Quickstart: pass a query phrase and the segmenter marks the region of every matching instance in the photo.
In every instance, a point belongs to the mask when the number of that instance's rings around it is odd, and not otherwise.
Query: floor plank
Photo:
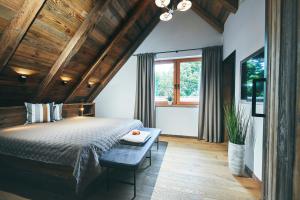
[[[228,168],[227,157],[227,144],[216,144],[208,143],[195,139],[187,138],[161,137],[161,141],[167,141],[168,145],[152,196],[152,200],[163,200],[167,199],[178,200],[229,200],[255,200],[260,199],[260,184],[250,178],[240,177],[236,177],[231,174]]]

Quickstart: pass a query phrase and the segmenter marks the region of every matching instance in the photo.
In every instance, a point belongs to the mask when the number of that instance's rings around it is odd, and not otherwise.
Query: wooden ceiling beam
[[[150,33],[158,23],[160,21],[159,18],[160,12],[158,12],[150,23],[146,26],[145,30],[140,34],[136,40],[126,52],[112,68],[109,72],[101,82],[94,90],[89,97],[87,101],[90,102],[92,102],[99,94],[105,87],[114,76],[121,68],[127,61],[130,57],[136,50],[145,39]]]
[[[14,54],[14,53],[28,30],[38,14],[40,10],[43,6],[45,2],[45,0],[25,0],[21,8],[20,9],[11,21],[10,23],[4,31],[0,39],[0,73],[5,67]]]
[[[239,3],[239,1],[237,0],[219,0],[219,2],[221,2],[226,10],[232,13],[236,13],[238,9]]]
[[[224,24],[221,22],[211,14],[207,11],[200,5],[196,2],[193,2],[192,8],[194,12],[195,12],[209,24],[216,30],[220,33],[223,33],[224,29]]]
[[[89,14],[78,29],[58,58],[50,70],[48,74],[41,83],[36,96],[34,100],[37,101],[42,101],[47,93],[48,94],[49,90],[67,65],[70,61],[72,57],[76,54],[84,43],[88,35],[93,29],[96,24],[103,16],[105,11],[108,7],[110,0],[106,0],[102,1],[96,1],[96,4]]]
[[[66,102],[70,102],[74,96],[75,96],[77,91],[78,91],[85,83],[86,85],[88,80],[95,70],[99,67],[101,63],[109,52],[118,41],[123,38],[123,37],[128,31],[135,23],[138,18],[144,13],[147,8],[147,6],[153,1],[149,0],[142,0],[144,1],[139,1],[138,5],[137,5],[129,16],[124,24],[119,30],[118,32],[108,44],[100,54],[99,58],[97,60],[90,68],[82,77],[80,81],[77,85],[72,91],[70,95],[67,97]]]

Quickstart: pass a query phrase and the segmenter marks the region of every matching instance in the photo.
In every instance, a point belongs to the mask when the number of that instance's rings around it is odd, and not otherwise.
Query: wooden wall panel
[[[133,41],[137,38],[140,33],[141,33],[142,29],[141,27],[145,27],[147,25],[143,24],[139,24],[140,21],[143,21],[144,23],[144,20],[137,20],[137,23],[130,29],[128,31],[124,36],[128,41]]]
[[[119,57],[116,63],[114,63],[113,67],[112,65],[108,73],[104,74],[103,78],[101,79],[101,83],[96,86],[90,94],[87,100],[88,102],[92,102],[98,95],[102,90],[114,76],[119,70],[126,62],[133,53],[143,41],[146,37],[153,29],[157,24],[159,21],[159,12],[158,12],[153,16],[154,20],[150,20],[146,26],[147,28],[144,29],[136,39],[127,49],[123,55]]]
[[[104,45],[107,41],[108,40],[107,36],[104,35],[101,30],[97,30],[96,27],[90,34],[91,39],[96,42],[102,45]]]
[[[24,106],[13,106],[11,107],[0,107],[0,128],[13,127],[11,126],[21,125],[26,123],[26,107]],[[81,112],[80,109],[82,106],[82,104],[64,104],[63,107],[63,118],[68,118],[72,117],[81,116]]]
[[[71,71],[75,71],[72,69],[72,65],[74,65],[76,60],[80,61],[81,60],[85,61],[80,69],[78,67],[79,72],[77,76],[74,73],[72,76],[72,84],[68,85],[65,88],[64,93],[62,89],[60,95],[61,99],[66,99],[68,94],[72,93],[72,89],[76,87],[75,83],[79,83],[85,73],[89,70],[90,66],[94,63],[105,46],[109,39],[113,37],[113,35],[106,36],[106,34],[109,34],[110,32],[102,33],[102,30],[99,30],[98,25],[104,22],[110,24],[111,31],[114,34],[124,19],[122,18],[121,14],[119,15],[117,9],[116,11],[114,7],[111,6],[110,5],[104,16],[98,23],[95,29],[89,34],[88,38],[83,46],[80,50],[74,57],[71,61],[69,65],[64,69],[63,73],[68,73],[69,75]],[[88,85],[88,80],[84,82],[83,89],[85,90],[89,90]],[[91,77],[91,79],[98,81],[100,77]]]
[[[16,90],[12,89],[14,84],[19,85],[18,76],[14,69],[15,68],[29,69],[34,71],[33,75],[28,76],[28,80],[33,79],[35,80],[37,84],[46,76],[50,68],[56,60],[68,41],[71,37],[73,32],[77,29],[86,15],[92,7],[94,3],[91,1],[85,1],[85,7],[79,7],[74,11],[70,9],[75,5],[70,1],[60,1],[48,0],[42,9],[20,44],[8,65],[0,75],[0,80],[9,80],[11,84],[11,93],[5,93],[4,89],[2,91],[4,99],[3,102],[7,102],[11,98],[7,96],[18,97],[14,105],[20,105],[22,102],[30,100],[35,94],[37,85],[32,86],[27,86],[25,82],[23,88],[27,90]],[[1,105],[5,104],[0,101]],[[90,4],[86,3],[90,2]]]
[[[24,0],[17,0],[13,1],[9,0],[0,0],[0,38],[2,33],[3,32],[10,22],[15,15],[22,6],[24,2]]]
[[[192,7],[193,11],[195,12],[201,17],[217,31],[220,33],[223,33],[224,29],[224,23],[223,23],[216,17],[210,12],[207,11],[202,5],[195,2]],[[210,5],[209,3],[208,5]]]
[[[109,1],[101,19],[99,19],[98,23],[90,28],[83,44],[71,55],[71,59],[66,62],[67,64],[54,74],[50,81],[45,94],[39,95],[43,89],[41,82],[45,82],[53,71],[51,70],[64,50],[88,16],[97,3],[106,1],[90,0],[81,1],[61,0],[47,0],[26,33],[11,59],[0,74],[0,106],[17,105],[23,105],[24,101],[41,101],[46,102],[51,101],[64,102],[67,98],[68,102],[80,102],[87,101],[89,98],[100,85],[107,82],[108,78],[117,71],[115,67],[120,68],[120,63],[124,63],[129,54],[128,52],[135,45],[137,40],[145,31],[153,20],[157,20],[161,11],[155,4],[154,1],[150,1],[142,15],[137,18],[132,19],[132,23],[121,37],[118,35],[126,21],[139,4],[145,3],[147,1],[129,0],[117,0]],[[195,0],[194,2],[200,4],[218,23],[223,24],[228,16],[229,12],[223,2],[236,0]],[[7,26],[23,5],[24,0],[17,0],[13,1],[5,0],[0,0],[0,36]],[[30,71],[26,82],[20,82],[16,68]],[[103,61],[92,72],[88,73],[92,65],[102,56]],[[66,76],[71,77],[71,81],[67,85],[62,85],[60,76]],[[94,84],[88,87],[88,83],[92,80]],[[112,45],[109,45],[111,41],[114,41]],[[109,46],[109,50],[105,50]],[[71,94],[72,98],[68,98]]]
[[[300,20],[298,20],[297,21],[297,44],[298,42],[297,49],[297,79],[296,94],[297,92],[296,99],[296,113],[295,117],[296,121],[296,131],[295,138],[296,136],[295,147],[295,160],[294,167],[293,194],[293,200],[295,200],[300,199],[300,44],[299,46],[300,40]],[[298,1],[297,18],[300,19],[300,14],[299,3]]]
[[[264,139],[263,186],[263,199],[268,200],[298,199],[300,193],[299,186],[294,184],[300,180],[299,174],[295,174],[295,163],[300,162],[296,159],[299,152],[294,151],[299,147],[296,147],[297,135],[300,135],[297,131],[298,116],[297,109],[297,98],[300,92],[297,87],[300,81],[297,75],[299,60],[297,53],[297,49],[299,46],[299,34],[297,31],[299,28],[298,24],[299,2],[296,0],[267,0],[266,9],[266,17],[267,45],[266,49],[268,74],[267,85],[267,90],[266,121]]]
[[[101,71],[110,69],[103,67],[102,63],[106,63],[108,65],[112,66],[118,56],[122,55],[122,53],[130,43],[124,36],[130,28],[134,25],[136,20],[149,4],[149,1],[144,1],[138,3],[129,13],[126,19],[119,18],[119,20],[118,25],[114,31],[113,36],[107,43],[104,48],[100,51],[99,56],[86,72],[81,79],[76,87],[74,88],[72,93],[67,97],[66,101],[68,102],[72,101],[75,97],[78,91],[80,91],[80,96],[84,96],[90,91],[82,91],[81,88],[86,88],[87,84],[90,79],[97,80],[101,79],[101,75],[99,71],[101,65]],[[108,12],[109,16],[112,12],[118,12],[116,11]],[[107,20],[107,17],[102,20]],[[110,19],[114,19],[111,16]]]
[[[0,5],[15,12],[16,12],[20,9],[23,4],[24,0],[13,0],[15,1],[7,0],[0,0]]]
[[[229,7],[229,5],[227,2],[228,0],[195,0],[194,3],[197,4],[207,12],[211,14],[213,18],[215,18],[221,23],[224,25],[228,17],[231,12],[236,12],[237,8],[236,9],[233,7]],[[236,0],[232,0],[233,1],[238,1]],[[231,0],[229,0],[230,2]]]
[[[10,21],[3,32],[2,32],[0,40],[1,45],[0,46],[0,73],[1,73],[8,63],[13,55],[20,44],[23,38],[33,22],[41,9],[42,9],[45,2],[45,0],[25,0],[23,3],[22,7],[20,9],[14,16]]]
[[[17,125],[24,124],[26,121],[26,110],[25,106],[18,106],[16,107],[0,107],[0,128],[9,127]]]
[[[65,68],[73,57],[80,49],[86,40],[89,34],[93,29],[98,21],[104,18],[105,14],[110,2],[109,0],[102,1],[97,1],[97,2],[86,18],[82,23],[74,35],[71,39],[67,44],[65,48],[61,53],[41,83],[36,95],[34,99],[36,101],[47,101],[47,96],[49,92],[53,87],[53,84],[58,80],[62,73]]]

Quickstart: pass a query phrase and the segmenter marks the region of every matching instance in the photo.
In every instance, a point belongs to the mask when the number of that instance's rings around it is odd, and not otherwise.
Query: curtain
[[[212,47],[204,48],[202,54],[202,63],[201,78],[199,98],[199,112],[198,135],[199,139],[205,140],[209,142],[222,142],[224,138],[223,137],[223,123],[222,92],[222,85],[221,87],[222,79],[221,75],[222,71],[222,53],[223,49],[221,45],[216,47]]]
[[[154,83],[155,79],[154,74],[154,64],[155,54],[149,53],[145,54],[139,54],[137,57],[137,83],[136,94],[135,111],[134,118],[142,121],[145,127],[155,127],[155,111],[154,88]]]

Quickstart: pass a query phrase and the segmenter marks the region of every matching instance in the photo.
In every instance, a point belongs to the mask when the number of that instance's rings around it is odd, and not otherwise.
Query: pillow
[[[62,109],[63,105],[62,103],[60,104],[56,104],[54,105],[53,114],[53,120],[55,121],[59,121],[63,119],[62,116]]]
[[[38,123],[49,122],[53,121],[53,109],[54,103],[42,104],[36,104],[26,103],[25,101],[25,104],[27,112],[27,123],[31,124],[32,123]]]

